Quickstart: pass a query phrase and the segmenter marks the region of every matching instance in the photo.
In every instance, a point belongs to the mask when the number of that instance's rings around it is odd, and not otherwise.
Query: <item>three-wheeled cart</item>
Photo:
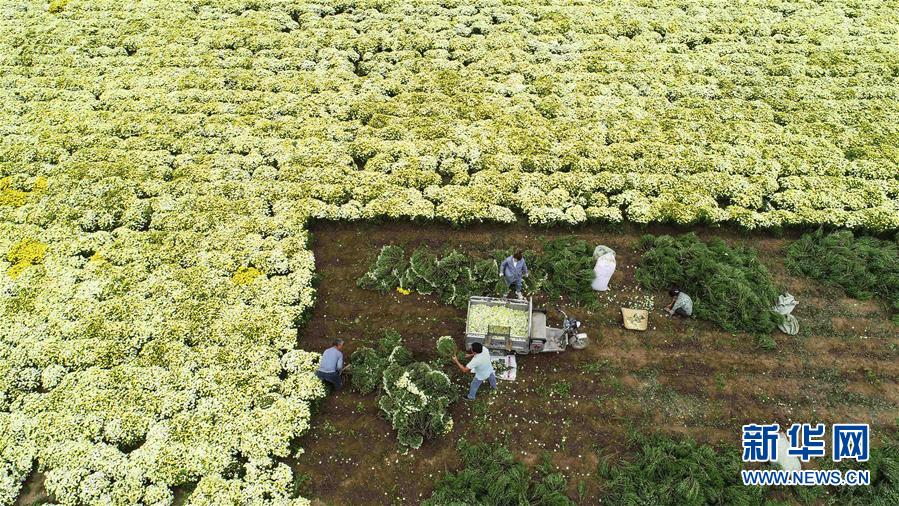
[[[512,299],[472,296],[469,300],[466,324],[466,349],[470,349],[472,343],[479,342],[495,354],[523,354],[545,352],[557,352],[565,350],[569,345],[575,349],[584,349],[588,343],[587,334],[578,332],[581,322],[559,310],[563,316],[563,328],[546,327],[547,314],[545,309],[534,309],[532,299]],[[496,323],[488,325],[484,329],[482,323],[473,321],[472,315],[479,311],[477,306],[487,306],[507,308],[515,319],[519,317],[516,313],[521,313],[520,318],[527,320],[527,324],[515,325]]]

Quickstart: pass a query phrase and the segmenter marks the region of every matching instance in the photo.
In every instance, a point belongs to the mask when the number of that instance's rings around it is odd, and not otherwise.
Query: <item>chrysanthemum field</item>
[[[292,443],[310,427],[310,405],[326,393],[313,373],[318,349],[303,351],[303,326],[314,300],[315,265],[306,228],[312,221],[389,219],[577,225],[588,222],[727,224],[750,229],[825,225],[884,232],[899,229],[899,5],[892,1],[821,2],[577,1],[174,1],[0,0],[0,504],[11,504],[34,469],[45,475],[45,489],[62,504],[171,504],[176,486],[195,484],[189,504],[306,504],[291,493],[292,472],[283,459],[304,459]]]

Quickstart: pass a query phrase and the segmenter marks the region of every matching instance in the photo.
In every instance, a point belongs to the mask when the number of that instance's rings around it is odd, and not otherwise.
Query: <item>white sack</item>
[[[606,246],[598,246],[594,251],[594,258],[597,260],[594,268],[594,279],[591,285],[592,289],[598,291],[604,291],[608,290],[609,281],[616,268],[615,252]]]

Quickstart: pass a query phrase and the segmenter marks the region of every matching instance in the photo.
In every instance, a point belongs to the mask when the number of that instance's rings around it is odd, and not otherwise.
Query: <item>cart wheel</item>
[[[576,350],[580,350],[586,348],[589,342],[588,337],[584,334],[579,334],[575,339],[570,342],[572,348]]]

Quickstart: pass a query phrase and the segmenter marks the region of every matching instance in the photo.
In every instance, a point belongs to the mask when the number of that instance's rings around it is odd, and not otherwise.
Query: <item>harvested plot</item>
[[[354,500],[416,502],[433,496],[443,472],[464,472],[456,440],[505,446],[534,473],[543,453],[550,453],[552,466],[567,479],[567,496],[579,504],[611,503],[612,483],[600,473],[600,462],[621,470],[616,486],[623,493],[646,484],[683,482],[683,470],[671,465],[662,477],[643,470],[660,448],[678,456],[686,438],[715,449],[714,462],[727,462],[730,470],[740,458],[740,425],[761,420],[820,420],[825,424],[867,420],[872,424],[872,446],[887,449],[889,437],[897,432],[895,412],[899,409],[896,328],[884,306],[842,297],[837,291],[786,271],[784,250],[798,237],[773,238],[734,231],[697,231],[698,241],[709,242],[717,236],[732,248],[753,247],[777,286],[783,286],[801,302],[794,312],[802,326],[797,337],[772,332],[777,351],[760,349],[753,334],[726,331],[711,321],[666,318],[661,311],[668,294],[648,292],[657,298],[647,331],[640,333],[623,330],[619,307],[637,295],[645,296],[635,277],[640,238],[648,232],[660,237],[671,230],[661,227],[608,231],[598,226],[578,229],[579,239],[609,246],[616,251],[619,266],[611,280],[616,288],[598,296],[598,309],[578,308],[565,298],[562,303],[583,321],[591,342],[585,350],[517,356],[517,380],[500,383],[497,396],[482,391],[473,405],[460,400],[449,409],[454,421],[452,432],[427,442],[413,453],[405,453],[391,426],[380,413],[376,395],[351,392],[325,398],[310,431],[299,443],[307,452],[297,462],[297,471],[311,476],[308,495],[341,505]],[[410,251],[422,245],[450,247],[475,258],[492,249],[530,243],[540,234],[552,239],[568,235],[567,230],[537,232],[525,226],[476,226],[460,230],[447,226],[422,227],[412,224],[363,225],[322,223],[313,228],[317,267],[322,276],[317,305],[305,333],[312,347],[325,347],[331,335],[349,335],[362,346],[372,346],[385,327],[397,328],[417,360],[438,359],[438,336],[453,334],[459,347],[465,331],[465,311],[443,303],[436,297],[390,292],[384,295],[354,286],[384,245],[397,244]],[[834,495],[868,503],[867,492],[826,488],[813,491],[822,503]],[[702,495],[724,494],[724,488],[708,484],[726,476],[725,485],[736,488],[739,477],[724,471],[703,485]],[[630,443],[633,432],[647,436],[660,431],[672,446],[646,445]],[[439,359],[460,394],[467,391],[469,379]],[[884,484],[876,497],[890,497],[889,458],[880,467]],[[762,495],[800,505],[805,498],[782,491]],[[534,304],[549,304],[552,300],[538,291]],[[362,251],[357,245],[364,238],[368,246]]]

